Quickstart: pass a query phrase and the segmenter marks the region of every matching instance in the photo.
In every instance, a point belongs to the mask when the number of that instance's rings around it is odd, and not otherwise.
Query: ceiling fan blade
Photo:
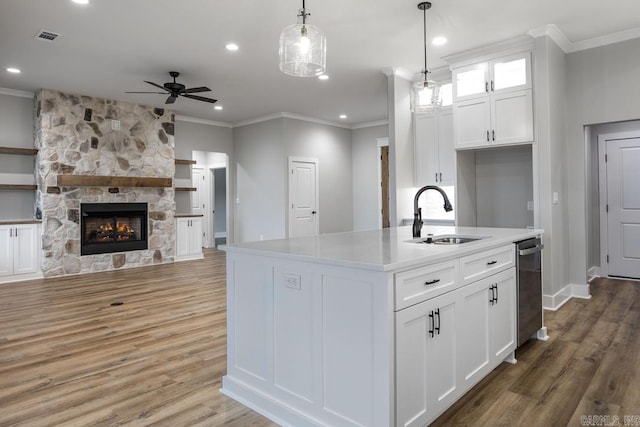
[[[214,103],[218,101],[217,100],[200,96],[185,94],[183,94],[184,97],[192,99],[210,103]]]
[[[164,90],[167,91],[167,89],[162,86],[159,85],[155,83],[149,81],[145,81],[145,83],[147,83]]]
[[[155,92],[143,91],[139,92],[135,91],[128,91],[124,93],[142,94],[166,94],[166,92]]]
[[[165,102],[165,104],[173,104],[177,98],[177,95],[171,94],[173,95],[169,96]]]
[[[207,87],[194,87],[196,88],[191,88],[185,89],[183,93],[195,93],[211,91],[212,90]]]

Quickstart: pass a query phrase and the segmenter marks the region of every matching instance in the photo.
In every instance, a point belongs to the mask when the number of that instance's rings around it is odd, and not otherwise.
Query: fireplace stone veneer
[[[37,181],[36,206],[42,213],[43,228],[41,266],[45,277],[60,276],[142,266],[175,261],[175,193],[172,187],[157,188],[149,187],[119,187],[117,193],[109,193],[109,187],[61,185],[59,193],[47,193],[47,187],[56,187],[59,175],[173,178],[175,170],[174,137],[174,114],[164,109],[126,103],[118,101],[64,93],[43,89],[36,94],[35,111],[35,146],[39,150],[36,159],[36,177]],[[142,203],[148,206],[147,237],[147,248],[126,250],[113,253],[82,255],[81,206],[93,203]]]

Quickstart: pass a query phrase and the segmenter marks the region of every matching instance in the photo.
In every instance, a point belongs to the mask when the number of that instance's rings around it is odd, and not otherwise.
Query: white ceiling
[[[422,12],[417,10],[417,0],[306,0],[306,6],[311,12],[311,22],[326,32],[328,81],[291,77],[278,72],[278,40],[281,29],[295,22],[302,0],[91,0],[91,5],[79,6],[69,0],[0,0],[0,87],[28,91],[44,88],[158,106],[162,106],[166,96],[154,94],[127,94],[123,92],[154,90],[144,79],[160,84],[170,81],[168,71],[175,70],[183,73],[178,81],[188,86],[209,86],[213,91],[200,94],[218,99],[224,111],[214,111],[211,105],[180,97],[172,107],[177,114],[226,123],[236,123],[280,112],[286,112],[343,124],[348,126],[383,120],[387,117],[385,68],[398,67],[417,73],[422,66]],[[591,0],[432,0],[433,6],[427,13],[428,36],[445,35],[450,41],[442,47],[429,46],[429,69],[445,66],[441,57],[525,34],[529,30],[554,23],[571,43],[586,45],[583,41],[625,31],[628,37],[639,36],[640,0],[620,0],[605,2]],[[62,35],[53,43],[36,40],[33,36],[42,28]],[[230,40],[240,45],[240,51],[228,52],[224,47]],[[22,68],[21,75],[9,74],[4,70],[10,66]],[[348,114],[348,120],[338,120],[338,114]]]

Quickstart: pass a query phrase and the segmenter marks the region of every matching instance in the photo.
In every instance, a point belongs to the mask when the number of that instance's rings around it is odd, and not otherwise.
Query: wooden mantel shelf
[[[91,186],[96,187],[145,187],[164,188],[173,186],[173,182],[172,178],[133,177],[117,176],[76,175],[57,175],[57,185],[60,187],[64,186],[71,187]]]
[[[36,149],[20,148],[10,147],[0,147],[0,154],[6,154],[27,155],[36,155],[39,151]]]
[[[197,163],[195,160],[183,159],[175,159],[175,164],[178,165],[193,165]]]

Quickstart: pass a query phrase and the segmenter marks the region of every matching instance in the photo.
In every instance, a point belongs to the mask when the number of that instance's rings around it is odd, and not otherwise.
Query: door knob
[[[315,210],[311,212],[311,213],[315,215],[317,212]]]

